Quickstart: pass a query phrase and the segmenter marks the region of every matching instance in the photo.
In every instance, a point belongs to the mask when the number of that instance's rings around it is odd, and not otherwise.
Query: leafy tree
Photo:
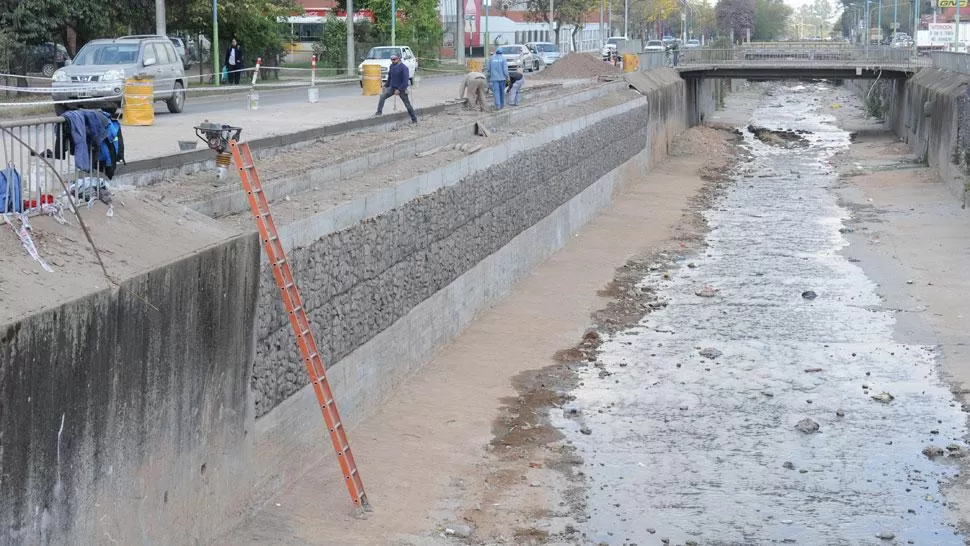
[[[759,41],[768,41],[778,39],[787,33],[789,26],[789,20],[793,12],[792,8],[785,4],[783,0],[755,0],[755,24],[751,39]]]
[[[561,27],[571,24],[574,28],[582,28],[585,23],[587,14],[599,4],[597,0],[560,0],[553,3],[553,25],[554,43],[559,44],[561,40],[560,35]],[[550,23],[549,6],[548,0],[526,0],[526,6],[529,19],[534,22]],[[574,41],[575,35],[574,31],[572,38]]]
[[[719,0],[715,8],[716,21],[719,29],[726,34],[733,31],[735,40],[741,39],[745,36],[745,32],[750,29],[754,34],[755,30],[755,0]]]

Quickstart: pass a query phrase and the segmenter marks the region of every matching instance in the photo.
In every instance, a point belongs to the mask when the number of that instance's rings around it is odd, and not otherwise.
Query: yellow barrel
[[[132,78],[125,81],[122,106],[122,124],[128,126],[143,126],[152,125],[154,120],[154,112],[153,81],[151,77],[146,78]]]
[[[622,62],[623,72],[633,72],[637,70],[637,63],[638,59],[636,55],[627,53],[622,54]]]
[[[376,64],[366,64],[363,66],[362,83],[362,94],[365,96],[372,96],[379,95],[381,91],[381,67]]]
[[[484,61],[481,59],[469,59],[467,62],[467,67],[469,72],[484,72]]]

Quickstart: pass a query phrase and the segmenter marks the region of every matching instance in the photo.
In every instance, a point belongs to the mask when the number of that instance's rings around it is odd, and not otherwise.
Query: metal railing
[[[970,75],[970,53],[934,51],[929,53],[933,66],[945,70]]]
[[[0,213],[59,214],[60,208],[57,203],[66,196],[84,202],[91,202],[101,196],[102,189],[107,187],[106,176],[98,162],[101,146],[95,146],[87,152],[91,169],[79,169],[77,163],[77,150],[68,134],[64,134],[65,120],[59,117],[48,117],[31,120],[0,122],[0,175],[4,176],[0,184],[0,202],[7,206]],[[69,187],[66,193],[61,180]]]
[[[679,54],[678,67],[688,67],[701,65],[718,66],[814,67],[840,68],[884,66],[899,69],[917,69],[931,64],[926,60],[916,57],[911,50],[878,46],[863,47],[847,44],[837,47],[810,47],[768,43],[741,46],[729,49],[680,49]]]

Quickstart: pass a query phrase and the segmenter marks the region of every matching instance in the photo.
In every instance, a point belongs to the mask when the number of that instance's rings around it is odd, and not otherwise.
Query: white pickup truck
[[[388,71],[391,64],[391,55],[398,55],[404,65],[408,67],[409,73],[409,82],[413,85],[413,79],[418,66],[418,62],[416,57],[409,46],[380,46],[371,48],[363,62],[358,65],[358,76],[360,81],[360,85],[363,86],[363,69],[365,65],[379,65],[381,68],[381,78],[382,84],[387,81]]]

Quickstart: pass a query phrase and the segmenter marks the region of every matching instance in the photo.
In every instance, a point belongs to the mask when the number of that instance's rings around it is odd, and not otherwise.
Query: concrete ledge
[[[447,144],[474,134],[474,123],[466,123],[450,129],[417,139],[404,141],[390,146],[385,153],[369,155],[352,159],[333,165],[305,170],[295,176],[264,183],[267,199],[273,200],[308,190],[313,187],[337,181],[392,162],[411,158],[416,153]],[[601,97],[625,86],[614,83],[576,92],[554,99],[519,109],[511,109],[488,115],[483,118],[494,127],[506,128],[522,120],[545,114],[556,109]],[[235,190],[215,195],[188,207],[208,216],[219,217],[248,210],[248,201],[243,190]],[[409,119],[405,114],[395,114],[403,120]]]

